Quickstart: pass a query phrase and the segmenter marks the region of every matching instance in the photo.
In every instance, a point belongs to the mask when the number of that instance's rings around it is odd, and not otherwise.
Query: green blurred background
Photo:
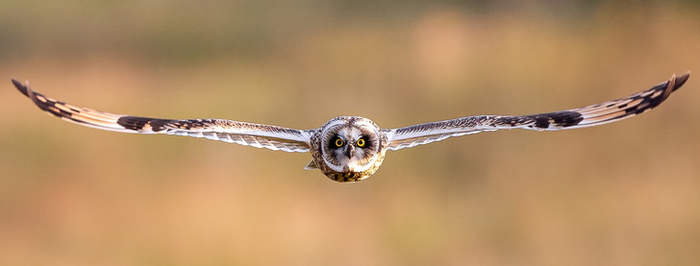
[[[43,114],[11,86],[10,79],[30,80],[34,90],[73,104],[116,113],[169,118],[225,118],[306,129],[315,128],[336,115],[364,115],[386,128],[476,114],[528,114],[582,106],[630,95],[689,70],[700,71],[700,4],[696,1],[391,1],[309,0],[287,1],[0,1],[0,71],[3,82],[0,101],[0,265],[698,265],[700,261],[700,107],[700,78],[695,76],[660,108],[636,118],[595,128],[544,133],[525,131],[484,133],[390,153],[380,171],[367,181],[350,185],[331,182],[319,172],[302,170],[311,157],[190,138],[122,134],[75,126]]]

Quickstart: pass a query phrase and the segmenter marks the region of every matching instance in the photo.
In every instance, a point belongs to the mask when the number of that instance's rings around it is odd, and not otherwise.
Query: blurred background
[[[696,1],[390,1],[308,0],[286,1],[1,1],[0,7],[0,127],[0,265],[620,265],[697,265],[700,261],[700,129],[700,79],[696,76],[659,108],[636,118],[600,127],[544,133],[518,130],[478,134],[390,153],[380,171],[365,182],[344,185],[329,180],[318,171],[304,171],[309,154],[291,154],[191,138],[113,133],[73,125],[43,114],[13,88],[9,79],[29,80],[35,90],[69,103],[115,113],[166,118],[224,118],[305,129],[316,128],[335,115],[364,115],[386,128],[477,114],[528,114],[578,107],[631,95],[689,70],[700,72],[700,3]]]

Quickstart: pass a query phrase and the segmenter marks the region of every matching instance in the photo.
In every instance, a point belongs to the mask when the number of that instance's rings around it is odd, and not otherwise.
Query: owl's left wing
[[[659,84],[648,90],[637,93],[624,98],[580,108],[554,112],[521,116],[506,116],[486,115],[472,116],[436,122],[420,124],[396,129],[384,130],[389,140],[388,149],[397,150],[442,140],[447,138],[482,132],[516,128],[543,131],[548,131],[596,126],[632,117],[652,109],[659,105],[686,82],[690,73],[678,77],[672,76],[670,80]]]
[[[42,110],[66,121],[89,127],[112,131],[131,133],[152,134],[164,134],[204,138],[260,148],[290,152],[309,152],[310,131],[293,129],[275,126],[242,122],[220,119],[195,119],[179,120],[151,118],[114,114],[76,106],[52,99],[31,90],[29,86],[21,83],[13,79],[12,81],[19,91],[29,98]]]

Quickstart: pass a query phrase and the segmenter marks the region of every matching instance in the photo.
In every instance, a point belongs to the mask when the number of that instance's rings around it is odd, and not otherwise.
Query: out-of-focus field
[[[337,115],[363,115],[388,128],[475,114],[526,114],[578,107],[626,96],[690,70],[700,74],[700,4],[694,1],[646,1],[640,4],[581,1],[498,1],[490,3],[447,1],[204,1],[99,1],[10,1],[0,2],[0,265],[700,265],[700,77],[696,76],[659,108],[636,118],[595,128],[554,132],[504,131],[467,136],[389,154],[381,170],[365,182],[350,184],[333,183],[317,171],[302,170],[311,157],[307,154],[290,154],[192,138],[122,134],[76,126],[43,114],[11,86],[10,78],[31,81],[33,89],[69,103],[117,113],[168,118],[223,118],[312,129]]]

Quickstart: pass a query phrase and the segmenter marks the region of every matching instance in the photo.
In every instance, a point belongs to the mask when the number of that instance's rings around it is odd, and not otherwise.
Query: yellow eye
[[[342,139],[338,138],[336,139],[334,144],[338,147],[340,147],[344,145],[344,143]]]
[[[364,147],[366,143],[364,139],[360,139],[358,140],[357,141],[357,146],[360,147]]]

